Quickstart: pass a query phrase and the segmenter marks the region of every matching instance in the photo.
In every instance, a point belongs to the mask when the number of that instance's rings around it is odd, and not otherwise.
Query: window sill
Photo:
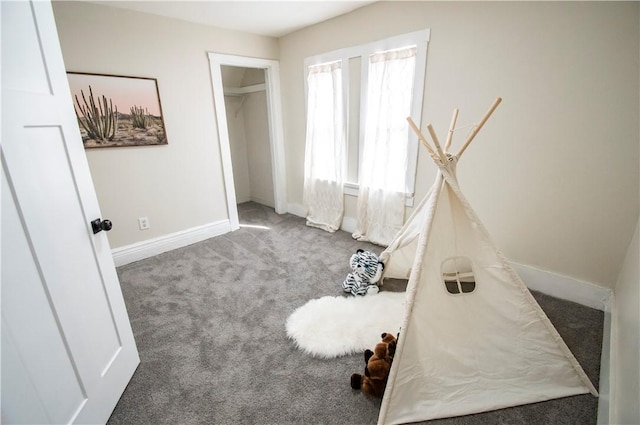
[[[343,186],[343,192],[345,195],[357,197],[359,192],[359,185],[352,183],[345,182]],[[405,207],[414,207],[414,194],[405,194]]]

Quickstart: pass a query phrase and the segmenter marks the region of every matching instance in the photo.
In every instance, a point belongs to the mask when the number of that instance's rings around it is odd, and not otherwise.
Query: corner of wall
[[[608,403],[608,423],[640,423],[640,407],[637,402],[640,395],[640,347],[638,343],[640,339],[640,249],[639,237],[640,221],[639,219],[617,280],[611,304],[611,322],[609,360],[610,372],[609,384],[610,388]]]
[[[605,301],[604,310],[603,336],[600,366],[599,385],[599,389],[597,425],[606,425],[611,423],[611,414],[610,401],[612,397],[611,390],[611,370],[613,366],[611,361],[612,357],[612,352],[613,324],[613,317],[612,313],[615,300],[613,294]]]

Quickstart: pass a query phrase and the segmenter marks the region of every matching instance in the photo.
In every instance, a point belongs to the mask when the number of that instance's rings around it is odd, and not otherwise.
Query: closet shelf
[[[246,94],[262,91],[266,90],[266,83],[258,84],[248,86],[240,87],[223,87],[224,95],[233,96],[243,96]]]

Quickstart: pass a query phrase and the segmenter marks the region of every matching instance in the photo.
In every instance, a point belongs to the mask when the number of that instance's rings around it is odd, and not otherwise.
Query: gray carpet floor
[[[348,260],[358,247],[380,253],[381,247],[355,241],[345,232],[327,233],[304,225],[304,219],[290,215],[277,215],[272,209],[253,203],[239,205],[241,228],[234,232],[118,268],[119,277],[141,359],[141,363],[110,418],[109,424],[376,424],[381,401],[369,399],[349,386],[350,374],[362,371],[364,363],[361,354],[326,360],[313,358],[296,349],[286,335],[285,320],[295,309],[313,298],[342,294],[341,283],[350,270]],[[536,298],[597,388],[598,382],[603,324],[603,312],[534,292]],[[519,424],[596,424],[597,397],[581,395],[485,413],[427,422],[440,425]]]

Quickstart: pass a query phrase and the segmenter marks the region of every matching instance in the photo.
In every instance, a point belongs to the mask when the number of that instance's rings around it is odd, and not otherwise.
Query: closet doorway
[[[209,53],[214,98],[227,204],[232,231],[239,228],[237,203],[252,201],[272,207],[280,214],[286,212],[286,187],[283,137],[280,98],[279,69],[277,61]]]
[[[225,104],[236,199],[237,204],[252,201],[275,208],[271,158],[264,69],[254,68],[245,68],[222,65],[222,78]]]

